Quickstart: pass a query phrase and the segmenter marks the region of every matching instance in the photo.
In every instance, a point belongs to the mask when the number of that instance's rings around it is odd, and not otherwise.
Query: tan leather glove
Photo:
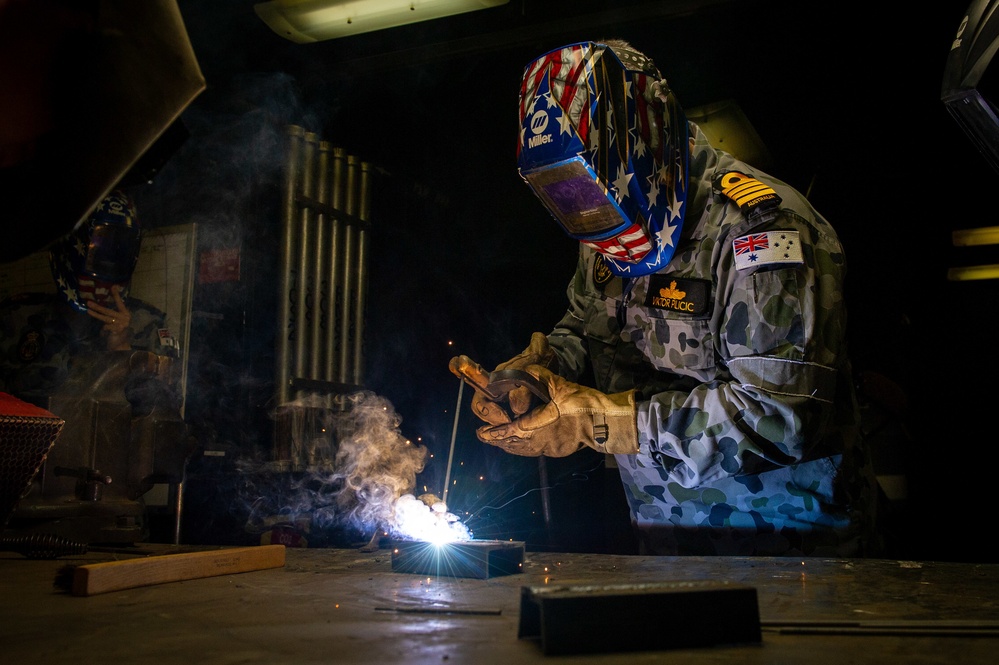
[[[515,418],[525,413],[531,405],[532,395],[526,387],[512,389],[505,397],[509,405],[508,409],[476,390],[471,401],[472,411],[482,420],[492,425],[497,425],[510,422],[510,413]],[[526,349],[506,362],[497,365],[495,370],[514,369],[523,369],[530,365],[541,365],[547,369],[551,368],[556,359],[555,354],[548,343],[546,335],[540,332],[534,332]]]
[[[532,365],[523,369],[547,384],[551,401],[510,422],[480,427],[477,431],[478,438],[485,443],[497,446],[509,453],[526,456],[564,457],[588,446],[602,453],[619,454],[635,454],[639,451],[634,390],[609,395],[599,391],[572,383],[538,365]]]

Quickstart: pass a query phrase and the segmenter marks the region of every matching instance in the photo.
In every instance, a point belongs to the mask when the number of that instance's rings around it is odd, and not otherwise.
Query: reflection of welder
[[[860,446],[857,409],[845,337],[844,252],[834,229],[796,190],[711,145],[695,123],[688,122],[675,95],[650,59],[622,41],[571,44],[545,54],[526,66],[520,92],[519,173],[567,234],[581,243],[577,271],[568,286],[568,311],[550,333],[535,332],[526,350],[496,369],[526,371],[543,384],[551,401],[534,406],[525,387],[514,387],[493,398],[477,388],[472,411],[487,423],[476,431],[480,440],[516,455],[561,457],[588,447],[615,457],[643,554],[807,555],[854,556],[877,553],[872,530],[874,478]]]
[[[139,255],[142,236],[134,204],[127,194],[117,189],[106,196],[79,227],[50,246],[49,257],[56,292],[17,294],[0,303],[0,390],[51,411],[67,422],[32,490],[24,497],[10,524],[15,527],[47,531],[82,542],[133,542],[145,536],[143,495],[156,483],[179,482],[191,445],[179,412],[179,398],[173,386],[172,366],[178,350],[161,310],[128,295],[128,289]]]
[[[165,313],[149,304],[134,299],[127,301],[127,290],[139,255],[141,232],[134,203],[123,191],[116,190],[109,194],[81,225],[50,248],[49,256],[57,293],[19,293],[0,303],[0,389],[23,399],[37,403],[62,385],[75,365],[87,357],[98,359],[107,351],[144,350],[160,356],[177,357],[176,344],[166,325]]]

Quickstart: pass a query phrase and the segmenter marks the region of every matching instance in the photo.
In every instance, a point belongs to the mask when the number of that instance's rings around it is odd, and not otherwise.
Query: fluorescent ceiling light
[[[389,28],[507,4],[510,0],[272,0],[254,5],[255,13],[276,33],[294,42],[305,43],[321,41]]]
[[[995,279],[999,278],[999,265],[991,264],[993,265],[985,265],[949,268],[946,278],[950,281],[959,281],[980,280]]]
[[[994,226],[952,231],[952,241],[955,246],[988,245],[993,244],[999,244],[999,227]]]

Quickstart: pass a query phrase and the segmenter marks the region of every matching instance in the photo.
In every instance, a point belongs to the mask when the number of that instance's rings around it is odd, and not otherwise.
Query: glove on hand
[[[498,365],[494,370],[515,369],[523,369],[530,365],[540,365],[549,370],[557,358],[548,343],[547,337],[541,332],[534,332],[527,348],[521,353],[507,361]],[[498,425],[511,422],[506,409],[477,390],[472,398],[471,405],[473,412],[481,419],[491,425]],[[509,406],[509,412],[515,418],[527,412],[531,403],[531,393],[525,386],[509,390],[506,396]]]
[[[600,452],[614,454],[635,454],[639,451],[634,390],[609,395],[599,391],[572,383],[537,365],[532,365],[525,370],[546,383],[552,400],[509,423],[480,427],[476,434],[482,442],[497,446],[509,453],[526,456],[564,457],[588,446]]]

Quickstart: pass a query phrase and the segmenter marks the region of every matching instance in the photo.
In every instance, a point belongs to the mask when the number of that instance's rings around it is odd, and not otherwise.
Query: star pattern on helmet
[[[629,194],[628,190],[629,184],[634,174],[626,168],[626,165],[622,163],[618,167],[618,174],[613,182],[613,186],[616,196],[617,202],[621,203]]]
[[[571,134],[574,130],[571,119],[563,110],[557,119],[560,130],[560,134]]]
[[[667,224],[672,220],[681,218],[681,209],[684,202],[679,200],[674,197],[668,209],[670,214]]]
[[[649,184],[647,197],[649,209],[655,206],[660,194],[659,183],[659,178],[655,173],[654,175],[647,177],[646,180]]]

